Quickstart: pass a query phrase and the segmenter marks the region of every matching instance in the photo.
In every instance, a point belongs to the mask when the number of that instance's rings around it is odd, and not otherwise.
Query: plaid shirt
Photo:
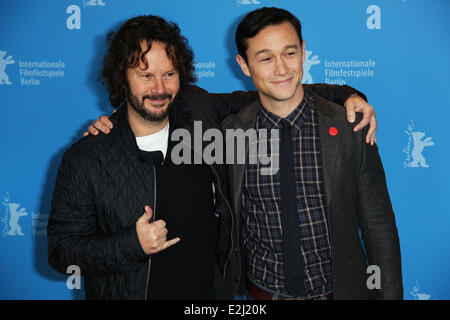
[[[306,297],[314,297],[327,294],[332,292],[331,260],[331,248],[329,239],[323,182],[319,131],[316,107],[313,98],[305,92],[304,98],[298,107],[286,118],[293,128],[291,130],[294,146],[295,178],[296,182],[297,208],[299,219],[299,230],[303,263],[305,268],[305,291]],[[268,290],[281,295],[289,297],[284,281],[280,195],[280,173],[273,175],[261,175],[260,170],[264,165],[250,161],[247,165],[242,199],[244,224],[243,241],[247,251],[247,274],[249,279]],[[268,133],[273,129],[280,128],[281,118],[270,112],[260,105],[256,123],[256,129],[267,129]],[[270,156],[270,142],[268,148]]]

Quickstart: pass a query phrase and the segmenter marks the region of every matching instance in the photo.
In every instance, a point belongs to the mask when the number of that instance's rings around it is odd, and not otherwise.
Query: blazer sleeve
[[[231,114],[239,112],[243,108],[252,103],[258,99],[258,95],[256,91],[234,91],[234,92],[227,94],[210,93],[210,97],[213,101],[212,106],[214,109],[219,121],[221,121]],[[344,85],[314,84],[304,84],[303,86],[313,91],[324,98],[343,106],[348,97],[353,94],[357,94],[367,101],[367,99],[365,95],[359,91],[351,87]]]
[[[345,102],[352,94],[356,94],[363,98],[366,101],[368,101],[366,96],[361,92],[352,87],[345,85],[334,85],[318,83],[319,84],[304,84],[303,86],[312,90],[317,94],[328,100],[329,100],[343,106]]]
[[[369,265],[375,265],[380,268],[381,278],[381,289],[374,289],[378,299],[403,299],[403,292],[401,262],[401,257],[398,233],[395,218],[390,199],[385,178],[385,174],[378,151],[378,147],[367,144],[363,140],[367,133],[367,129],[365,129],[360,142],[362,145],[362,157],[360,170],[358,180],[358,217],[362,236],[367,253]]]
[[[66,153],[60,166],[53,194],[52,206],[47,227],[48,247],[48,261],[53,268],[62,273],[66,273],[67,267],[71,265],[78,265],[83,275],[91,275],[129,272],[138,262],[145,261],[148,257],[143,250],[140,245],[136,230],[135,223],[114,233],[98,233],[96,226],[96,211],[93,191],[87,171],[85,162],[79,157],[73,157]]]

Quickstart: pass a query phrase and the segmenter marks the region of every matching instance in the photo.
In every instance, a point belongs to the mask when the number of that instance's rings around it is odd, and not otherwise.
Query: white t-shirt
[[[159,131],[153,134],[145,136],[140,137],[136,137],[136,141],[139,148],[144,151],[158,151],[158,150],[162,152],[165,159],[167,151],[169,134],[169,123],[168,121],[165,127]]]

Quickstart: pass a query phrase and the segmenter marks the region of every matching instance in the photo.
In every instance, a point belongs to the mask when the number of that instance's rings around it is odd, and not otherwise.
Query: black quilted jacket
[[[143,203],[154,207],[155,202],[154,173],[153,165],[145,160],[138,149],[134,135],[127,121],[126,108],[121,107],[111,119],[114,124],[114,128],[109,135],[87,136],[76,143],[64,154],[59,170],[53,196],[52,207],[48,223],[48,263],[55,269],[64,274],[70,265],[78,265],[84,278],[86,299],[147,299],[147,285],[151,268],[151,256],[146,255],[140,245],[135,226],[136,221],[143,213]],[[202,120],[203,130],[213,127],[218,128],[220,123],[228,114],[236,112],[256,99],[256,93],[237,92],[226,95],[210,94],[197,86],[187,86],[180,91],[170,116],[171,128],[183,127],[192,130],[193,120]],[[211,165],[216,193],[215,213],[219,220],[219,234],[216,246],[217,269],[216,280],[217,298],[230,299],[236,294],[237,286],[241,271],[239,267],[228,267],[231,258],[239,255],[239,248],[236,242],[234,217],[229,201],[230,188],[226,179],[225,165]],[[348,87],[325,86],[315,85],[314,89],[332,100],[342,103],[354,90]]]
[[[48,224],[48,256],[50,265],[55,269],[65,274],[69,265],[78,265],[85,279],[84,284],[87,299],[146,299],[148,278],[151,271],[151,256],[145,254],[140,245],[135,226],[136,221],[143,213],[143,205],[147,204],[154,209],[155,203],[154,166],[145,159],[137,146],[135,137],[128,123],[126,107],[121,107],[112,119],[114,128],[109,135],[87,136],[76,143],[64,154],[59,170],[53,196],[52,207]],[[192,86],[183,89],[178,96],[170,117],[171,129],[183,127],[192,130],[193,119],[202,120],[204,130],[216,125],[222,116],[233,111],[227,106],[242,107],[250,100],[254,100],[256,95],[243,93],[225,96],[211,95],[198,87]],[[216,192],[215,214],[219,220],[219,234],[216,247],[217,265],[218,298],[232,298],[231,290],[227,293],[220,289],[225,278],[227,263],[232,247],[231,229],[233,225],[230,205],[227,200],[229,191],[223,165],[210,165]]]

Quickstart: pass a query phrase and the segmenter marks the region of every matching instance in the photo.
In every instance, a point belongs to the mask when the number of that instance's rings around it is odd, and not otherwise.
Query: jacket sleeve
[[[374,289],[377,299],[403,299],[403,292],[400,248],[397,228],[395,218],[387,188],[384,171],[376,144],[373,147],[361,140],[363,146],[361,167],[358,182],[358,217],[362,236],[367,253],[369,265],[374,265],[380,267],[381,281],[381,289]],[[363,138],[368,133],[366,129],[362,136]]]
[[[231,114],[236,113],[246,106],[254,102],[258,98],[257,91],[251,91],[247,92],[243,91],[235,91],[229,94],[217,94],[211,93],[210,96],[213,101],[212,106],[214,108],[220,122],[221,121]],[[334,102],[342,106],[351,94],[357,94],[367,101],[366,95],[353,88],[345,85],[313,84],[304,84],[303,86],[312,90],[319,95],[326,99]]]
[[[235,91],[231,93],[225,93],[221,94],[215,93],[210,93],[210,97],[213,101],[211,105],[214,109],[219,121],[220,122],[230,115],[238,112],[245,107],[258,99],[257,91]]]
[[[319,83],[317,84],[304,84],[303,86],[312,90],[317,94],[328,100],[329,100],[343,106],[345,102],[352,94],[356,94],[363,98],[363,99],[367,101],[367,97],[361,92],[357,90],[352,87],[345,85],[337,85],[323,84]]]
[[[148,257],[141,248],[134,224],[112,233],[99,233],[96,224],[96,210],[92,186],[84,162],[78,157],[72,157],[66,153],[60,166],[53,194],[52,207],[47,227],[48,247],[48,261],[53,268],[62,273],[65,273],[69,265],[78,265],[83,275],[92,275],[128,272],[140,262],[145,261]]]

